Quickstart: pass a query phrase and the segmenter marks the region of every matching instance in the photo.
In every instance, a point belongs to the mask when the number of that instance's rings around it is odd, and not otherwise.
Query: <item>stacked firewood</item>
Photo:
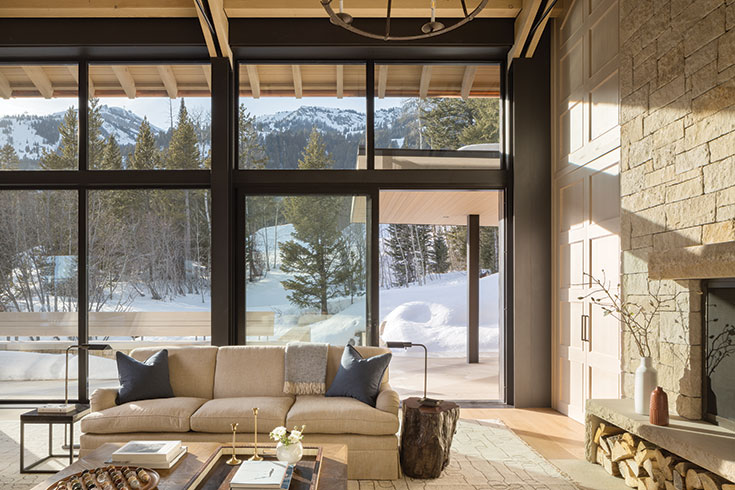
[[[594,442],[596,446],[596,461],[610,474],[624,479],[627,486],[641,490],[735,490],[735,485],[710,472],[684,460],[664,450],[617,427],[601,422],[595,433]]]

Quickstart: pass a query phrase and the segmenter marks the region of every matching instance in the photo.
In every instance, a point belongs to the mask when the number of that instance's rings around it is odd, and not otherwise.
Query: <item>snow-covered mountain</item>
[[[13,146],[21,161],[32,162],[38,161],[45,151],[53,151],[58,147],[60,140],[59,126],[63,123],[64,111],[48,115],[35,115],[25,114],[0,117],[0,147],[9,144]],[[132,112],[122,108],[103,105],[100,109],[100,114],[103,121],[102,134],[106,139],[114,135],[119,145],[123,146],[135,144],[135,140],[142,118]],[[152,126],[152,131],[157,134],[165,133],[162,129]]]

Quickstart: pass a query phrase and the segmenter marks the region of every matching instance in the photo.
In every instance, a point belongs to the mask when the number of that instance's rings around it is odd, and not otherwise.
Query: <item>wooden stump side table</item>
[[[444,401],[438,407],[424,407],[420,405],[419,398],[413,397],[403,401],[403,420],[401,438],[400,460],[403,473],[410,477],[424,479],[431,479],[438,478],[449,462],[451,446],[460,412],[459,407],[456,403]]]

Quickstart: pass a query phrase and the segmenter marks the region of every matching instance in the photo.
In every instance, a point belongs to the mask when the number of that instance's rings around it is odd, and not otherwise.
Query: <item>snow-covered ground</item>
[[[426,344],[431,357],[462,357],[466,354],[467,318],[467,285],[465,272],[452,272],[432,278],[426,284],[400,288],[383,289],[380,293],[380,315],[382,327],[382,340],[408,341]],[[290,303],[281,282],[292,276],[280,270],[280,261],[277,257],[274,268],[257,282],[246,284],[247,311],[271,311],[275,313],[274,336],[257,339],[263,341],[277,341],[302,321],[306,312]],[[311,341],[342,345],[359,338],[365,330],[366,302],[364,296],[355,298],[338,298],[330,302],[330,309],[337,312],[328,318],[308,325]],[[0,380],[23,380],[64,379],[64,355],[16,351],[0,351]],[[493,274],[480,279],[480,352],[493,352],[498,350],[499,300],[499,274]],[[205,312],[210,310],[210,299],[208,295],[187,295],[172,301],[157,301],[138,296],[131,306],[129,311],[176,311]],[[261,230],[259,240],[263,246],[266,239],[271,246],[269,252],[270,262],[273,267],[273,244],[277,232],[279,245],[292,238],[293,225],[282,225]],[[115,360],[91,356],[90,373],[97,379],[116,379]],[[396,356],[423,356],[422,349],[394,350]],[[145,337],[146,341],[170,342],[170,338]],[[76,374],[76,355],[70,362],[70,374]],[[130,342],[131,338],[107,338],[108,341],[122,340]]]

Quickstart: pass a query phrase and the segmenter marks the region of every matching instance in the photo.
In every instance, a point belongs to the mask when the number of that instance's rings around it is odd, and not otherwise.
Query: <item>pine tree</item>
[[[62,122],[59,127],[60,141],[58,148],[55,152],[50,152],[45,149],[40,161],[41,167],[46,170],[68,170],[78,168],[79,147],[78,138],[78,120],[76,108],[70,107],[65,113]]]
[[[102,156],[100,168],[104,170],[123,170],[123,162],[121,150],[113,134],[111,135],[104,149]]]
[[[135,148],[129,159],[129,168],[135,170],[149,170],[156,169],[159,165],[160,159],[160,155],[151,126],[145,117],[140,125],[136,139]]]
[[[174,129],[168,150],[167,169],[198,169],[201,165],[201,159],[195,125],[189,116],[183,99],[182,99],[178,115],[177,124]]]
[[[421,111],[425,126],[425,132],[430,148],[435,149],[457,149],[465,145],[499,142],[499,100],[494,98],[470,99],[436,98],[427,100]]]
[[[20,164],[19,158],[13,146],[7,143],[0,149],[0,169],[18,169]]]
[[[87,142],[89,169],[101,169],[103,156],[105,151],[106,143],[102,133],[103,120],[101,114],[101,108],[98,98],[93,98],[89,100],[88,115],[88,144]]]
[[[449,250],[445,239],[442,233],[440,231],[433,236],[432,247],[430,255],[431,259],[431,272],[438,274],[442,274],[448,271],[450,266],[449,259]]]
[[[240,104],[239,111],[238,129],[239,135],[239,165],[240,169],[263,169],[267,167],[268,159],[263,144],[260,142],[259,135],[255,126],[255,117],[250,115],[246,110],[244,104]]]
[[[283,243],[281,247],[282,271],[294,274],[293,279],[280,282],[288,292],[288,298],[293,304],[306,308],[318,308],[323,315],[329,314],[329,300],[343,293],[347,273],[344,258],[344,249],[348,246],[339,225],[340,212],[348,203],[348,198],[340,196],[292,196],[284,199],[284,217],[294,226],[293,240]],[[299,169],[319,169],[332,168],[333,161],[326,151],[325,146],[318,132],[313,129],[299,164]]]

